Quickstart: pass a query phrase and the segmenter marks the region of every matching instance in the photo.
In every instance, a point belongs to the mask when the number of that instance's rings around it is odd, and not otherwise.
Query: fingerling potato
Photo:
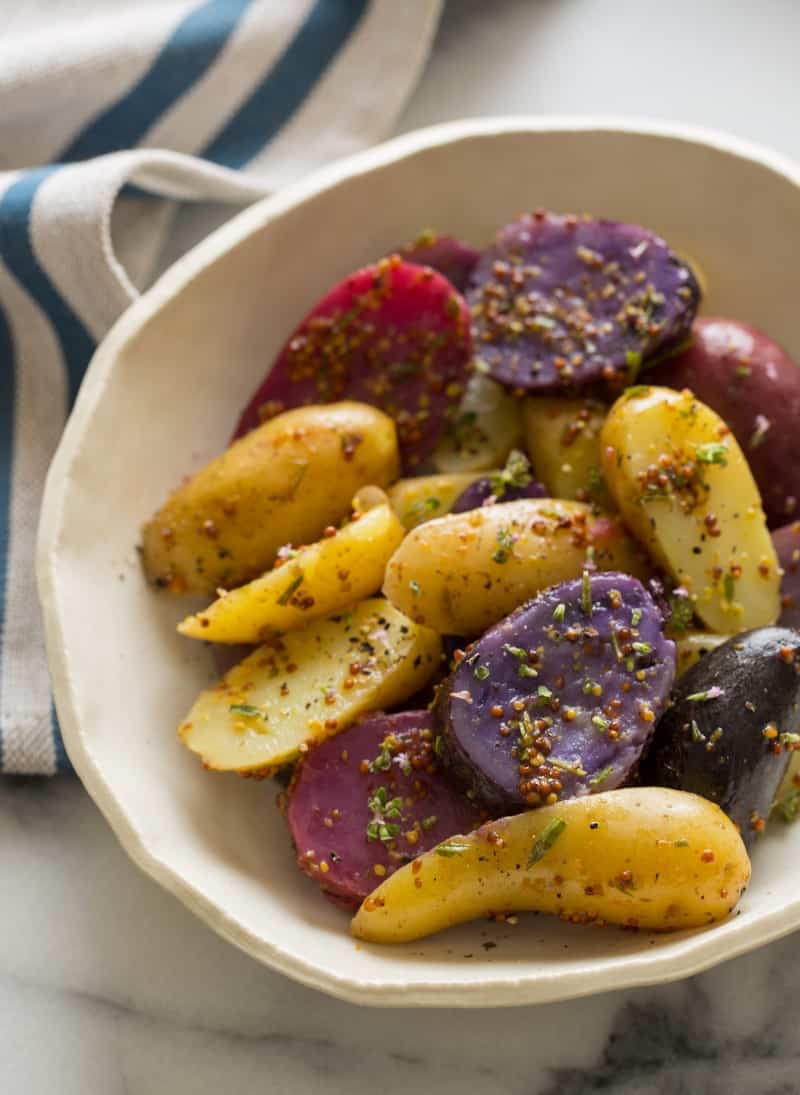
[[[649,570],[637,547],[616,518],[592,513],[591,508],[578,502],[536,499],[497,504],[429,521],[410,532],[388,563],[383,593],[404,613],[441,633],[471,636],[483,631],[543,589],[580,576],[591,548],[599,570],[618,570],[645,578]]]
[[[328,616],[379,591],[389,558],[403,539],[404,531],[385,494],[376,488],[367,488],[356,495],[354,519],[337,531],[331,527],[332,534],[309,546],[300,548],[284,563],[244,586],[223,594],[204,611],[188,617],[178,625],[178,631],[186,636],[219,643],[259,643],[270,635],[296,629],[313,620]]]
[[[465,473],[446,473],[401,479],[387,491],[392,507],[405,528],[409,530],[433,518],[447,514],[463,491],[483,476],[484,472],[469,472]]]
[[[350,927],[356,937],[372,943],[401,943],[421,938],[458,923],[500,912],[545,911],[579,923],[605,922],[657,931],[697,928],[722,919],[732,911],[750,879],[750,862],[737,828],[717,806],[693,794],[657,788],[627,788],[569,801],[488,823],[469,835],[452,838],[397,871],[364,900]]]
[[[309,406],[286,412],[248,433],[179,487],[143,529],[142,552],[146,576],[157,586],[175,592],[214,593],[218,587],[231,588],[247,582],[272,566],[279,548],[286,543],[308,543],[317,539],[328,525],[338,523],[347,513],[356,490],[369,483],[384,487],[397,477],[399,463],[396,433],[392,420],[375,408],[359,403],[346,402],[324,406]]]
[[[523,433],[519,400],[503,387],[482,373],[477,371],[470,378],[460,405],[454,412],[447,432],[433,454],[433,464],[442,473],[466,473],[502,467],[510,451],[519,445]]]
[[[524,443],[537,475],[545,485],[551,497],[595,502],[608,509],[612,502],[601,473],[600,434],[608,407],[591,399],[539,396],[526,398],[523,405]]]
[[[611,408],[602,431],[604,477],[626,522],[653,555],[691,595],[696,614],[714,632],[729,633],[773,623],[779,615],[780,572],[756,485],[739,444],[717,414],[686,390],[681,392],[659,387],[639,386],[624,393]]]
[[[380,598],[363,601],[350,613],[314,623],[261,646],[226,674],[216,685],[202,692],[178,730],[181,741],[211,769],[265,775],[296,757],[310,745],[350,726],[360,714],[401,703],[425,685],[439,666],[442,646],[437,634],[412,622]]]

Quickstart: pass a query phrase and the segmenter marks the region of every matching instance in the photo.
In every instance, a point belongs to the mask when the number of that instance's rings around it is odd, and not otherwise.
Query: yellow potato
[[[369,483],[384,487],[396,478],[399,466],[395,425],[384,413],[364,404],[345,402],[336,404],[298,408],[279,415],[243,437],[177,489],[143,529],[143,559],[146,576],[158,586],[176,592],[214,593],[219,587],[232,588],[252,579],[272,566],[279,548],[286,543],[302,544],[317,540],[326,526],[338,523],[347,513],[356,490]]]
[[[388,494],[392,507],[406,529],[411,529],[433,518],[447,514],[457,498],[467,487],[487,473],[480,472],[453,474],[441,474],[402,479],[389,489]]]
[[[489,823],[469,835],[454,837],[398,870],[365,899],[351,924],[354,936],[373,943],[397,943],[418,939],[462,922],[495,913],[531,910],[556,914],[575,923],[604,922],[661,931],[700,927],[726,917],[736,905],[750,877],[750,862],[737,828],[718,806],[698,796],[671,789],[629,788],[570,800]]]
[[[667,628],[667,632],[674,640],[676,645],[677,663],[677,675],[680,676],[684,673],[702,657],[713,650],[717,646],[726,641],[727,636],[703,631],[688,631],[684,633],[672,635]]]
[[[442,633],[471,636],[481,632],[547,586],[580,576],[587,559],[587,550],[593,547],[595,561],[601,570],[616,569],[644,577],[649,571],[637,548],[615,517],[593,515],[589,507],[579,502],[539,499],[501,503],[432,520],[411,531],[389,561],[383,592],[402,611],[417,621]]]
[[[264,775],[293,759],[310,744],[347,728],[360,714],[403,702],[427,683],[441,662],[441,641],[435,632],[418,626],[377,597],[358,604],[351,613],[318,622],[261,646],[199,697],[179,728],[179,738],[211,769]]]
[[[271,635],[296,629],[315,619],[330,615],[379,591],[383,581],[386,564],[404,537],[403,527],[389,505],[386,495],[376,488],[367,488],[356,497],[353,508],[360,516],[329,537],[297,550],[286,562],[244,586],[224,594],[202,612],[188,617],[178,625],[178,631],[190,637],[220,643],[258,643]]]
[[[463,473],[486,470],[502,466],[512,449],[519,446],[522,436],[520,402],[511,393],[481,372],[476,372],[471,377],[457,413],[447,434],[433,454],[433,462],[438,471],[449,473]]]
[[[723,421],[688,391],[678,392],[668,388],[639,386],[628,390],[612,407],[602,431],[603,460],[605,479],[627,524],[654,556],[690,593],[696,614],[714,632],[729,633],[774,623],[779,614],[780,569],[766,523],[758,491],[742,451]]]
[[[776,816],[785,822],[795,822],[800,816],[800,752],[793,751],[784,777],[776,794],[771,819]]]
[[[601,473],[600,434],[608,407],[591,399],[551,397],[526,398],[523,407],[523,419],[526,447],[537,476],[553,497],[595,502],[607,509],[613,505]]]

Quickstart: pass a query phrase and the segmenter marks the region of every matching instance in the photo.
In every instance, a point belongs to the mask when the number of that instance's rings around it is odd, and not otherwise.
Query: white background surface
[[[319,996],[261,968],[219,940],[130,865],[77,780],[66,778],[49,782],[6,780],[0,784],[0,1089],[1,1095],[202,1095],[221,1092],[397,1094],[407,1091],[576,1095],[588,1091],[659,1092],[791,1093],[800,1090],[793,984],[800,971],[800,944],[795,937],[687,983],[541,1008],[465,1013],[365,1011]],[[616,112],[677,119],[724,128],[800,158],[799,3],[787,0],[450,0],[429,66],[397,132],[461,116],[522,112]]]

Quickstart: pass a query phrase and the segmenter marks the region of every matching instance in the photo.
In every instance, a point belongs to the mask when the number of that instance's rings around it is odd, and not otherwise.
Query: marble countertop
[[[407,1095],[408,1091],[510,1095],[575,1095],[606,1090],[631,1095],[708,1092],[729,1095],[787,1095],[800,1091],[800,1038],[788,1000],[795,970],[800,980],[800,937],[795,936],[686,982],[543,1007],[466,1012],[366,1010],[331,1000],[260,967],[214,935],[130,864],[77,780],[66,777],[50,781],[0,780],[0,1092],[4,1095],[213,1095],[244,1092]],[[800,6],[792,0],[671,0],[450,0],[428,70],[398,125],[398,131],[461,116],[519,112],[617,112],[677,118],[730,130],[800,158],[796,45],[800,37]]]

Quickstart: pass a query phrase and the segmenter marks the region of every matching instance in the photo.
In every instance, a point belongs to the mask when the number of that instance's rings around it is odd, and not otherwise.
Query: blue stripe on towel
[[[51,703],[51,727],[53,738],[56,767],[56,773],[72,773],[74,770],[65,749],[56,711],[55,705]]]
[[[94,341],[84,325],[57,290],[35,255],[30,235],[31,210],[39,185],[59,167],[51,166],[25,172],[5,193],[0,201],[0,256],[22,287],[26,290],[49,319],[62,351],[67,371],[69,406],[73,402],[95,346]]]
[[[182,20],[162,47],[149,69],[126,93],[85,127],[64,150],[58,158],[63,162],[83,160],[114,151],[134,147],[162,115],[209,69],[224,47],[252,0],[207,0]]]
[[[369,5],[369,0],[318,0],[289,45],[270,71],[215,137],[196,154],[227,167],[240,168],[255,156],[263,146],[277,134],[299,107],[355,29]]]
[[[14,427],[14,411],[16,392],[13,343],[10,328],[2,309],[0,309],[0,649],[3,641],[5,618],[5,599],[10,521],[10,504]],[[0,728],[0,773],[3,768],[4,752],[1,725]]]

